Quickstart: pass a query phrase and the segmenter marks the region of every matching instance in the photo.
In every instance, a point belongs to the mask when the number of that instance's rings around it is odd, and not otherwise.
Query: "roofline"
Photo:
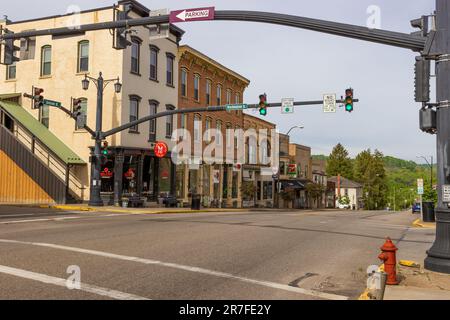
[[[302,145],[295,143],[290,143],[290,145],[291,145],[305,149],[307,149],[311,150],[311,147],[303,145]]]
[[[260,118],[246,113],[243,113],[244,117],[244,121],[246,116],[247,117],[252,118],[265,123],[270,125],[274,127],[275,128],[276,128],[276,124]]]
[[[193,54],[202,59],[221,69],[227,73],[228,73],[232,75],[240,80],[245,83],[247,87],[250,85],[250,80],[246,78],[238,73],[226,67],[220,63],[201,52],[195,49],[188,45],[181,45],[179,48],[179,53],[183,53],[187,52]]]

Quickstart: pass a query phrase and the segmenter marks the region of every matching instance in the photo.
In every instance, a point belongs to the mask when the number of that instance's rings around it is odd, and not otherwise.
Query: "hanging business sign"
[[[163,158],[167,155],[168,151],[168,147],[166,143],[162,142],[158,142],[155,146],[154,150],[155,156],[159,158]]]

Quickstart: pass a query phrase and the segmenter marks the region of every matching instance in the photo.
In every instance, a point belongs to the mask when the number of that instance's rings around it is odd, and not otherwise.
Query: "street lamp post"
[[[94,157],[91,163],[90,195],[89,205],[98,207],[103,206],[103,202],[101,198],[101,154],[102,132],[102,120],[103,98],[104,91],[108,84],[115,81],[115,92],[120,94],[122,87],[119,78],[107,80],[104,80],[101,71],[97,79],[85,75],[85,77],[82,81],[82,86],[83,90],[89,90],[89,82],[91,81],[97,86],[97,97],[96,120]]]
[[[287,133],[286,135],[289,136],[290,133],[295,129],[304,129],[304,126],[300,125],[299,125],[292,127]]]

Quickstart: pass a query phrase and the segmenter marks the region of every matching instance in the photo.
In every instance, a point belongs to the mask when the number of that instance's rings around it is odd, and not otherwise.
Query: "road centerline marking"
[[[234,280],[266,287],[276,289],[292,292],[329,300],[348,300],[349,297],[312,290],[294,287],[274,282],[257,280],[217,271],[173,263],[159,261],[150,259],[128,256],[93,250],[46,243],[29,242],[13,240],[0,239],[0,243],[5,243],[37,246],[50,248],[69,251],[97,256],[114,259],[139,263],[150,265],[155,265],[202,274]]]
[[[66,285],[67,281],[66,279],[60,278],[16,268],[0,265],[0,273],[6,274],[17,277],[37,281],[43,283],[50,284],[58,286],[67,288],[69,290]],[[75,289],[70,291],[82,291],[108,297],[113,299],[120,300],[150,300],[150,299],[135,295],[111,289],[110,289],[88,284],[82,283],[81,282],[80,289]]]

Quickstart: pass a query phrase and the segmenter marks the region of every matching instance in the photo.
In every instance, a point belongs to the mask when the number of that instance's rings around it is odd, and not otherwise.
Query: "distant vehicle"
[[[417,203],[413,205],[412,207],[412,211],[413,215],[415,213],[421,213],[421,207],[419,203]]]
[[[348,204],[338,204],[338,208],[341,209],[350,209],[350,205]]]

